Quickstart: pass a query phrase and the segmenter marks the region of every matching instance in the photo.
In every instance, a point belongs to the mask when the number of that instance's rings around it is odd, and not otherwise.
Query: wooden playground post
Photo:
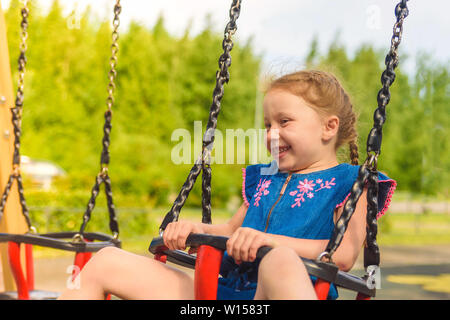
[[[14,106],[14,97],[8,48],[6,26],[3,11],[0,3],[0,198],[9,177],[12,171],[12,159],[14,147],[13,144],[14,140],[13,127],[11,121],[11,113],[10,108]],[[11,233],[25,233],[28,229],[25,220],[21,213],[17,184],[14,183],[6,204],[3,216],[0,222],[0,232]],[[14,280],[9,267],[7,252],[7,243],[0,243],[0,251],[5,291],[11,291],[16,290]]]

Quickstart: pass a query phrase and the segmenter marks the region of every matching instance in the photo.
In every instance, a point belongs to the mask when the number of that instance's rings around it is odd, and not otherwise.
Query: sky
[[[371,44],[376,48],[388,50],[394,22],[394,10],[397,0],[243,0],[238,25],[236,40],[244,43],[251,38],[257,53],[263,55],[264,69],[281,73],[301,67],[312,40],[316,36],[319,40],[319,47],[322,52],[337,38],[348,50],[350,55],[363,44]],[[227,22],[231,0],[127,0],[122,2],[121,27],[126,26],[132,19],[150,27],[154,25],[158,17],[162,14],[168,31],[175,35],[182,35],[189,25],[193,36],[204,28],[208,13],[216,31],[222,33]],[[407,58],[400,62],[406,72],[413,72],[415,59],[420,52],[430,53],[434,60],[450,65],[450,23],[447,14],[450,10],[450,0],[411,0],[407,3],[411,13],[405,21],[403,38],[400,47],[400,53]],[[68,15],[76,8],[80,13],[89,4],[93,10],[102,19],[111,19],[114,0],[60,0]],[[48,9],[53,0],[37,0],[38,5]],[[2,8],[6,8],[11,0],[0,0]],[[219,57],[221,47],[217,53]]]

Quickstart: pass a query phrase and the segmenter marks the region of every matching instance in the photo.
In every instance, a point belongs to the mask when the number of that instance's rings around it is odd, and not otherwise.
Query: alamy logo
[[[268,175],[277,173],[276,157],[278,146],[278,135],[274,134],[270,145],[273,152],[268,152],[266,141],[267,137],[265,129],[226,129],[224,133],[217,129],[213,131],[206,132],[204,137],[206,141],[210,141],[214,136],[214,147],[211,143],[208,147],[211,153],[210,158],[204,160],[209,164],[243,164],[247,163],[251,164],[272,162],[271,166],[264,168],[262,174]],[[171,141],[176,143],[171,150],[171,161],[175,164],[194,164],[202,152],[202,143],[203,139],[202,132],[202,121],[194,121],[193,135],[189,130],[180,128],[173,131],[171,137]]]
[[[367,268],[367,272],[368,278],[367,276],[366,284],[369,289],[380,289],[381,287],[381,272],[379,266],[373,265],[369,265]]]

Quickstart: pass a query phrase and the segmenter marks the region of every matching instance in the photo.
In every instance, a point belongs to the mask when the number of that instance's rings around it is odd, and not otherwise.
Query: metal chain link
[[[385,109],[390,100],[390,93],[389,88],[393,83],[396,77],[394,70],[397,67],[399,59],[398,52],[398,47],[400,43],[403,31],[403,20],[408,16],[407,0],[402,0],[395,8],[396,21],[393,28],[393,35],[391,39],[391,47],[385,59],[386,68],[381,75],[381,82],[382,86],[377,95],[378,108],[375,110],[374,117],[374,125],[368,136],[367,143],[367,152],[369,157],[373,153],[375,156],[375,164],[381,151],[382,131],[382,127],[386,119]]]
[[[109,149],[110,141],[110,135],[112,127],[112,107],[114,103],[114,94],[116,87],[115,82],[117,75],[116,67],[118,59],[117,57],[119,49],[118,41],[119,37],[118,29],[120,24],[119,16],[121,12],[120,0],[117,1],[114,7],[114,16],[112,24],[113,26],[112,39],[111,52],[110,61],[109,59],[110,68],[108,75],[109,82],[107,87],[108,95],[106,100],[107,110],[105,113],[104,136],[102,141],[103,147],[101,158],[101,171],[105,174],[107,173],[109,161],[110,161]]]
[[[21,10],[22,21],[21,19],[21,32],[20,37],[21,41],[19,45],[20,51],[18,62],[18,78],[16,98],[15,103],[15,107],[11,109],[13,117],[14,133],[15,133],[14,148],[13,164],[15,165],[13,169],[18,173],[20,162],[20,144],[21,130],[22,112],[24,97],[24,80],[25,76],[27,59],[26,58],[27,45],[28,33],[28,18],[29,14],[28,1],[23,2],[24,6]]]
[[[15,175],[11,174],[8,179],[8,181],[5,187],[0,203],[0,221],[1,221],[4,211],[5,205],[12,187]]]
[[[216,73],[216,84],[213,93],[213,100],[210,109],[209,117],[204,136],[203,135],[202,153],[190,171],[187,178],[171,208],[164,218],[160,226],[160,235],[170,222],[177,221],[179,217],[180,212],[190,193],[200,172],[203,172],[202,179],[202,222],[207,223],[211,223],[211,171],[210,162],[214,139],[214,135],[217,124],[217,119],[219,114],[224,91],[224,84],[229,82],[230,76],[228,69],[231,64],[231,51],[233,47],[232,37],[237,29],[236,22],[240,14],[241,0],[233,0],[229,13],[230,19],[225,28],[224,33],[224,39],[222,43],[223,53],[218,59],[219,69]]]
[[[378,171],[374,168],[369,170],[369,174],[367,182],[367,203],[366,226],[366,238],[364,250],[364,264],[366,268],[370,265],[374,265],[378,266],[380,261],[379,247],[376,240],[378,229],[377,221],[378,205],[378,193],[379,189],[378,182]]]
[[[357,203],[367,180],[371,181],[367,195],[368,204],[367,221],[367,230],[366,243],[374,262],[379,261],[379,251],[376,243],[377,225],[376,217],[377,207],[375,211],[376,199],[379,190],[374,190],[375,185],[373,182],[375,179],[374,172],[377,172],[377,162],[380,152],[382,136],[382,127],[386,119],[385,109],[390,100],[390,95],[389,88],[395,80],[395,74],[394,70],[398,64],[398,47],[400,43],[403,30],[403,21],[408,16],[407,0],[403,0],[395,6],[396,22],[393,29],[393,35],[391,39],[391,46],[385,60],[386,69],[382,74],[381,79],[382,87],[378,93],[377,97],[378,107],[374,113],[374,125],[369,134],[367,141],[367,157],[364,163],[359,170],[358,177],[352,188],[351,194],[346,202],[342,213],[336,224],[333,234],[324,252],[320,257],[325,257],[330,261],[333,254],[339,246],[341,242]]]
[[[120,1],[117,1],[114,8],[114,16],[112,24],[113,26],[112,39],[110,63],[110,70],[108,74],[109,79],[108,88],[107,106],[109,111],[111,112],[114,101],[115,81],[117,74],[116,68],[118,59],[117,56],[119,49],[118,41],[119,37],[118,29],[120,25],[120,21],[119,16],[121,12],[121,8]]]
[[[366,237],[364,253],[364,264],[366,268],[369,266],[378,266],[380,262],[380,254],[378,245],[376,240],[378,231],[377,219],[378,207],[378,185],[377,158],[381,151],[382,131],[382,127],[386,119],[386,114],[385,109],[390,100],[390,95],[389,88],[395,80],[395,74],[394,70],[398,66],[399,60],[398,48],[403,34],[403,23],[409,12],[407,6],[407,0],[403,0],[395,6],[395,11],[396,21],[393,28],[393,35],[391,39],[391,46],[385,60],[386,69],[381,76],[382,87],[377,96],[378,107],[374,115],[374,130],[369,135],[367,143],[367,147],[368,157],[366,161],[369,165],[370,174],[368,181],[367,203],[366,232]],[[374,159],[373,164],[369,163],[373,155]]]
[[[215,129],[216,131],[217,125],[218,117],[224,92],[224,84],[229,82],[230,77],[229,70],[228,70],[231,64],[231,55],[230,53],[233,47],[232,37],[237,30],[236,22],[240,14],[240,8],[241,4],[239,0],[232,2],[229,14],[230,20],[225,28],[224,35],[224,39],[222,45],[224,51],[219,60],[219,65],[220,71],[217,72],[216,79],[216,85],[213,97],[213,102],[211,106],[209,118],[204,137],[203,142],[202,172],[202,223],[211,223],[211,186],[212,170],[210,166],[211,154],[213,148]]]
[[[94,185],[91,191],[91,195],[85,212],[83,216],[83,221],[79,233],[74,236],[73,241],[79,241],[83,239],[83,234],[87,225],[90,220],[92,211],[94,210],[97,196],[98,196],[101,184],[105,183],[105,192],[109,214],[109,227],[114,236],[114,240],[118,240],[119,230],[118,222],[113,201],[111,181],[108,172],[108,167],[110,160],[110,154],[109,150],[110,142],[110,137],[112,126],[112,109],[114,102],[114,95],[116,87],[115,82],[117,76],[117,72],[116,68],[118,60],[117,56],[119,49],[118,41],[119,37],[118,29],[120,25],[120,21],[119,16],[121,12],[122,8],[119,0],[117,0],[114,9],[113,27],[112,36],[111,55],[109,61],[110,69],[108,73],[108,77],[109,81],[107,87],[108,95],[106,101],[107,109],[104,115],[105,121],[103,129],[104,135],[102,141],[102,150],[100,162],[100,171],[96,177]]]
[[[3,215],[5,206],[13,184],[14,179],[17,180],[20,203],[22,210],[22,214],[26,221],[29,231],[35,230],[31,223],[27,206],[24,194],[22,179],[20,171],[20,148],[21,128],[22,114],[24,98],[24,82],[26,70],[26,65],[27,61],[26,57],[28,33],[28,20],[29,14],[28,1],[24,0],[21,14],[22,19],[20,25],[21,25],[20,42],[19,46],[20,52],[18,60],[18,79],[15,106],[11,108],[12,118],[12,122],[14,133],[14,148],[12,166],[12,172],[5,187],[0,203],[0,221]]]

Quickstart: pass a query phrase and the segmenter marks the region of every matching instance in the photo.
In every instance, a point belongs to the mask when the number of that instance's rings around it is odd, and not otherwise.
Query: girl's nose
[[[273,147],[277,148],[279,143],[279,130],[277,129],[272,129],[272,128],[266,132],[266,144],[269,151],[270,151],[272,147]]]
[[[278,141],[279,137],[279,130],[275,128],[271,128],[270,130],[267,130],[267,139],[277,139]]]

